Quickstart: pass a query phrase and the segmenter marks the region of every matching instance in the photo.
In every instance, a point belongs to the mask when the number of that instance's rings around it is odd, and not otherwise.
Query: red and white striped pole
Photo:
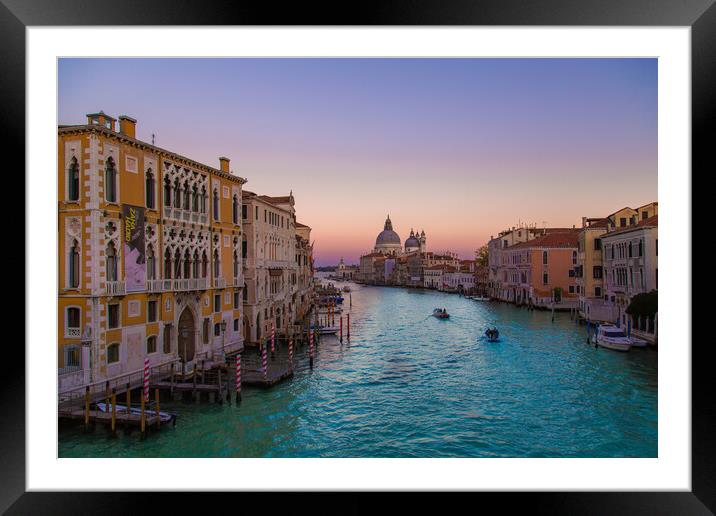
[[[237,406],[241,399],[241,355],[237,353],[236,358],[236,400]]]
[[[289,339],[288,350],[289,364],[292,369],[293,367],[293,338]]]
[[[275,330],[274,325],[275,324],[271,323],[271,351],[272,355],[274,354],[275,350]]]
[[[143,395],[145,402],[149,402],[149,359],[145,357],[144,365],[143,388]]]
[[[310,366],[312,369],[313,365],[314,352],[313,335],[314,331],[313,330],[309,330],[309,358]]]
[[[267,347],[266,345],[262,345],[262,359],[263,375],[265,379],[267,376]]]

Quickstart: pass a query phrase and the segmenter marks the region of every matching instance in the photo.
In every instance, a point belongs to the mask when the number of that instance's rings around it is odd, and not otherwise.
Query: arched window
[[[183,209],[185,210],[189,210],[190,208],[191,191],[188,182],[185,182],[184,187],[184,204]]]
[[[193,256],[192,265],[192,277],[195,278],[199,278],[199,263],[200,265],[198,251],[195,251]]]
[[[79,288],[79,279],[80,275],[79,264],[80,256],[78,244],[77,240],[73,240],[69,255],[69,288]]]
[[[201,213],[206,213],[206,205],[207,195],[206,190],[204,186],[202,186],[200,199],[201,203],[200,209]]]
[[[261,337],[261,313],[257,314],[256,323],[256,333],[257,339],[258,341]]]
[[[183,269],[184,277],[185,278],[187,279],[191,277],[191,261],[190,256],[188,248],[185,252],[184,257]]]
[[[105,165],[105,196],[107,202],[117,202],[116,179],[116,167],[113,159],[111,156],[107,158]]]
[[[199,202],[198,197],[199,199],[198,191],[196,185],[194,185],[192,189],[192,208],[191,208],[193,212],[198,212],[199,210]]]
[[[220,274],[220,265],[219,254],[218,249],[214,251],[214,264],[213,262],[214,268],[214,278],[219,278]]]
[[[219,219],[219,199],[218,190],[214,188],[213,193],[213,216],[214,220],[218,221]]]
[[[181,208],[181,191],[180,187],[179,180],[180,179],[176,178],[174,184],[174,193],[173,191],[174,199],[174,208]]]
[[[117,263],[116,250],[113,242],[110,242],[107,247],[106,254],[106,281],[117,281]]]
[[[178,248],[175,252],[174,261],[174,277],[179,280],[182,276],[181,275],[181,257],[179,249]]]
[[[147,279],[152,280],[156,279],[155,272],[155,257],[153,248],[150,244],[147,249]]]
[[[165,176],[164,185],[164,206],[168,206],[167,207],[171,206],[171,183],[169,178]]]
[[[238,204],[238,200],[236,195],[233,196],[232,211],[233,224],[238,224],[238,210],[239,212]]]
[[[145,188],[146,196],[146,204],[147,208],[151,209],[155,209],[155,183],[154,176],[152,172],[151,168],[149,168],[146,173],[146,184]]]
[[[164,259],[164,278],[167,279],[172,279],[171,254],[168,248],[165,250]]]
[[[206,278],[208,273],[208,261],[205,250],[202,253],[202,278]]]
[[[79,201],[79,189],[80,185],[79,176],[79,167],[77,159],[74,156],[71,160],[68,172],[68,200],[73,201]]]
[[[155,353],[157,351],[156,346],[156,336],[151,336],[147,338],[147,354]]]
[[[233,274],[234,278],[238,278],[239,274],[239,261],[237,252],[234,249],[233,254]]]

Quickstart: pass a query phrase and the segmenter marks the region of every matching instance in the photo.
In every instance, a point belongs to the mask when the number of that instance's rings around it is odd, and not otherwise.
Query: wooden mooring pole
[[[130,429],[130,425],[131,403],[131,392],[130,385],[129,381],[126,385],[126,401],[127,409],[124,428],[126,434]]]
[[[90,390],[89,386],[86,386],[85,393],[85,405],[84,418],[85,430],[88,431],[89,429],[90,417],[90,413],[89,409],[90,405]]]
[[[155,414],[157,418],[157,429],[159,429],[161,424],[160,409],[160,392],[159,388],[155,388],[155,397],[156,409]]]
[[[347,316],[347,339],[350,340],[350,313],[348,313]]]
[[[145,416],[146,418],[145,409],[145,398],[142,394],[141,399],[141,405],[140,426],[140,430],[143,437],[145,436],[146,427],[146,423]]]
[[[343,317],[341,314],[340,319],[340,324],[339,339],[342,344],[343,340]]]
[[[116,436],[116,417],[117,413],[116,408],[116,391],[113,387],[112,392],[111,401],[112,401],[111,424],[111,434],[113,437]]]

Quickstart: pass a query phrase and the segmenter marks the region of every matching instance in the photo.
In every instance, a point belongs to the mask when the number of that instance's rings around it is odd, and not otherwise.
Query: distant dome
[[[411,235],[405,242],[405,246],[406,250],[410,248],[418,248],[420,247],[420,243],[418,239],[415,236]]]
[[[385,247],[393,247],[397,245],[399,248],[401,245],[401,241],[399,236],[392,228],[392,223],[388,215],[385,223],[383,231],[377,236],[376,241],[376,248]]]

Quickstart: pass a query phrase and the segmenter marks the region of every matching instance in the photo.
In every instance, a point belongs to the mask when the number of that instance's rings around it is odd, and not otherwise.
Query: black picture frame
[[[690,26],[692,33],[692,180],[700,168],[706,168],[707,157],[716,140],[716,7],[713,0],[560,0],[524,1],[506,0],[486,1],[464,0],[448,2],[433,0],[387,3],[382,6],[361,4],[347,10],[347,4],[335,3],[327,10],[317,5],[296,4],[278,9],[270,3],[184,1],[76,0],[0,0],[0,100],[2,142],[14,150],[6,170],[24,170],[25,126],[25,30],[27,26],[74,25],[464,25],[640,26]],[[524,506],[539,514],[713,514],[716,510],[716,406],[713,402],[714,384],[706,341],[692,349],[692,492],[539,493],[483,495],[499,502],[502,511]],[[4,371],[4,387],[0,389],[2,465],[0,469],[0,509],[10,514],[34,514],[129,513],[148,501],[148,493],[25,493],[25,358],[23,350],[17,346],[5,346],[5,355],[15,366]],[[185,496],[158,495],[164,514],[187,506]],[[351,511],[371,512],[376,509],[373,502],[360,500],[350,504]],[[272,503],[296,504],[284,497],[271,497]],[[678,345],[691,345],[691,334]],[[248,501],[256,498],[242,494]]]

